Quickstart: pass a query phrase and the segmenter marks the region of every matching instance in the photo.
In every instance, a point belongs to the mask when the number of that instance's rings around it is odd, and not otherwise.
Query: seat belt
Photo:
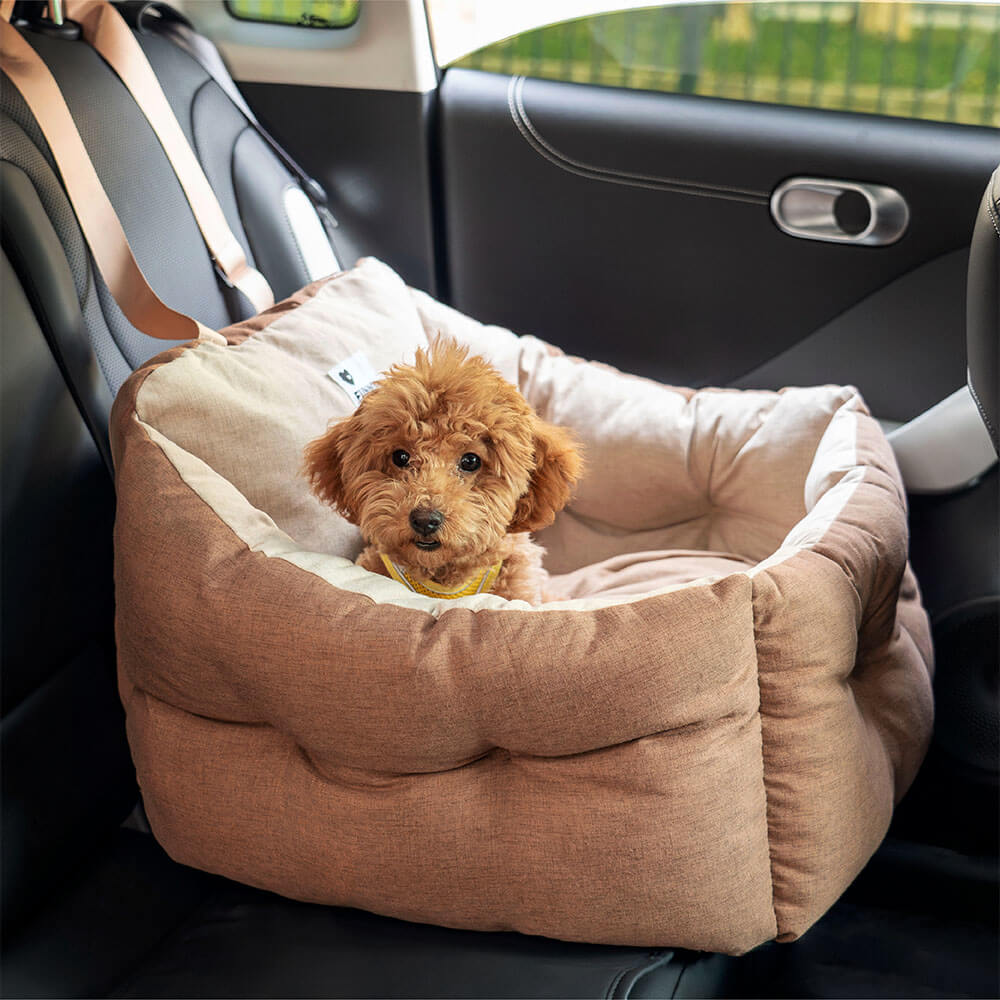
[[[328,206],[328,196],[322,185],[302,168],[300,164],[285,150],[260,122],[233,81],[217,48],[210,40],[196,31],[185,17],[168,5],[157,0],[123,0],[116,5],[123,18],[135,29],[141,32],[151,31],[163,35],[193,58],[224,92],[245,117],[250,125],[296,179],[311,202],[324,227],[329,242],[333,245],[332,231],[339,226]]]
[[[170,106],[144,53],[122,17],[106,0],[65,0],[65,15],[80,24],[84,38],[108,63],[128,89],[157,136],[181,185],[212,258],[223,280],[246,296],[257,313],[274,305],[274,296],[265,278],[248,264],[244,250],[230,229],[216,197]]]
[[[186,315],[164,304],[149,285],[134,257],[126,235],[97,174],[56,81],[42,59],[16,29],[5,18],[0,20],[0,54],[3,70],[26,102],[46,140],[83,233],[99,270],[113,297],[130,323],[146,335],[167,340],[217,339],[218,334]]]

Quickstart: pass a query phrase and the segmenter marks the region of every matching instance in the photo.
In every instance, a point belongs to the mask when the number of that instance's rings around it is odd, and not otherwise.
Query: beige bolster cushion
[[[370,258],[219,336],[165,353],[137,372],[119,393],[111,420],[117,478],[116,571],[120,686],[140,785],[154,835],[177,861],[287,895],[454,927],[519,931],[573,940],[741,953],[768,939],[794,940],[832,904],[877,847],[926,750],[932,722],[929,627],[908,562],[905,497],[890,447],[854,389],[830,386],[769,392],[674,389],[567,356],[536,339],[484,326],[408,288],[388,267]],[[354,566],[359,533],[313,497],[301,472],[302,448],[352,405],[327,372],[360,349],[378,372],[412,354],[440,330],[489,358],[546,419],[572,427],[587,447],[588,471],[569,507],[540,536],[557,601],[534,607],[488,595],[439,602]]]

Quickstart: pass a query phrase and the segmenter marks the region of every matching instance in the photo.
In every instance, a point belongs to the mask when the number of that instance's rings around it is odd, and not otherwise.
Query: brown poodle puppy
[[[317,495],[360,529],[367,545],[357,561],[364,568],[398,580],[416,592],[438,597],[456,597],[489,591],[503,597],[541,603],[545,572],[540,564],[544,552],[526,534],[549,525],[568,500],[583,466],[578,447],[566,430],[541,421],[517,389],[484,360],[448,339],[438,338],[427,352],[418,349],[414,365],[393,365],[352,415],[336,422],[306,449],[306,472]]]

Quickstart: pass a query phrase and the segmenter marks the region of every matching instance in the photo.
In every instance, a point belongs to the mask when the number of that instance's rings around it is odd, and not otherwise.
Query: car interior
[[[422,0],[362,0],[352,24],[336,31],[239,19],[224,0],[116,3],[140,45],[246,256],[281,300],[315,279],[375,255],[417,288],[477,319],[670,385],[768,389],[834,383],[856,385],[892,442],[908,493],[911,561],[934,632],[936,717],[932,746],[882,845],[842,898],[802,938],[733,957],[672,948],[624,947],[446,928],[289,899],[175,863],[156,842],[145,819],[117,689],[112,536],[116,490],[107,424],[115,395],[134,369],[172,344],[140,333],[126,318],[94,263],[41,124],[12,77],[5,49],[0,107],[2,282],[2,992],[3,996],[740,997],[991,997],[1000,994],[998,918],[1000,550],[997,448],[1000,318],[1000,117],[974,124],[552,79],[516,72],[438,65]],[[130,91],[58,2],[4,1],[0,11],[53,75],[142,271],[162,300],[218,330],[257,311],[212,261],[172,164]],[[1000,54],[982,84],[1000,93]]]

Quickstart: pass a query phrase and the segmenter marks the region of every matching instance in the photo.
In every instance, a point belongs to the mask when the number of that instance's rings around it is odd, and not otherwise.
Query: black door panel
[[[330,208],[340,224],[335,244],[342,267],[352,267],[359,256],[377,255],[397,270],[411,285],[435,293],[433,236],[430,203],[430,170],[427,127],[433,95],[389,91],[246,82],[240,85],[255,112],[271,133],[323,184],[330,198]]]
[[[777,389],[783,386],[809,384],[818,381],[858,385],[871,409],[885,420],[905,422],[947,397],[966,382],[964,293],[969,254],[963,249],[944,254],[902,275],[843,312],[771,360],[733,383],[735,387]]]
[[[890,282],[950,251],[966,247],[984,184],[1000,158],[1000,134],[989,129],[530,80],[452,68],[441,87],[441,142],[449,288],[452,304],[478,318],[544,337],[571,351],[676,384],[730,384],[788,349]],[[911,208],[910,228],[896,244],[876,248],[802,240],[783,234],[772,221],[768,204],[771,191],[790,176],[817,176],[890,185],[902,193]],[[907,350],[924,365],[927,343],[935,344],[948,392],[964,370],[962,311],[965,278],[956,267],[945,289],[958,322],[944,333],[930,322],[911,339],[893,335],[884,356],[874,351],[879,372],[857,372],[856,379],[907,378]],[[943,289],[917,283],[918,294],[940,296]],[[821,363],[808,381],[830,381]],[[932,312],[919,307],[904,318],[909,321]]]

